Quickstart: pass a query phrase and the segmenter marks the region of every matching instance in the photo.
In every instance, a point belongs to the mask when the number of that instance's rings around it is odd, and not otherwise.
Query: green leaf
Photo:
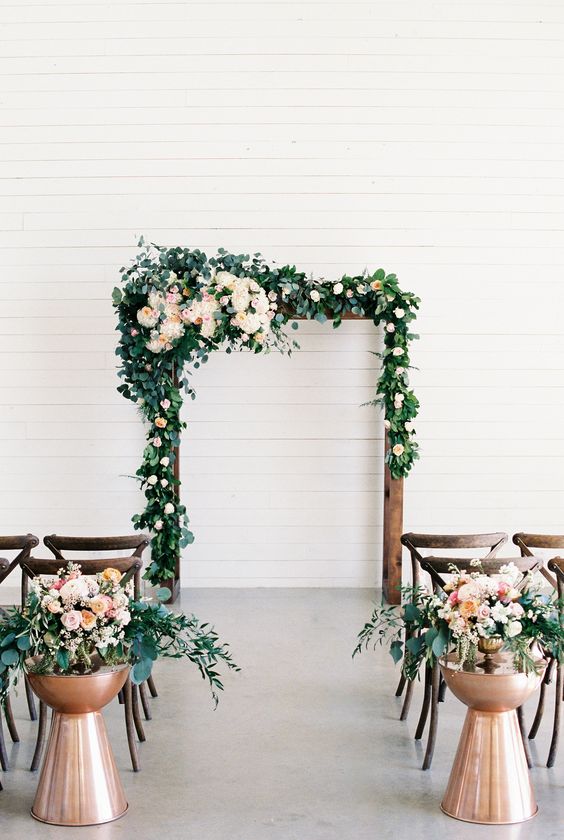
[[[156,592],[156,598],[160,601],[167,601],[171,598],[172,592],[168,587],[159,587]]]
[[[425,643],[423,638],[419,636],[414,636],[407,639],[406,643],[406,647],[413,656],[418,656],[421,650]]]
[[[437,658],[443,655],[447,647],[448,643],[448,630],[445,626],[441,626],[436,637],[433,642],[431,648],[433,653]]]
[[[0,658],[2,663],[7,666],[12,666],[19,662],[19,654],[17,650],[13,648],[2,651]]]
[[[410,622],[418,622],[421,618],[421,612],[413,603],[409,603],[404,606],[404,615],[405,621]]]
[[[121,303],[122,299],[122,293],[120,289],[118,287],[114,287],[113,291],[112,292],[112,300],[114,304],[114,305],[118,305]]]
[[[402,642],[398,640],[394,640],[390,646],[390,653],[392,657],[395,665],[401,660],[403,654],[403,647]]]
[[[140,684],[146,681],[150,676],[152,669],[152,659],[144,659],[135,663],[131,672],[131,681],[135,684]]]
[[[62,649],[58,649],[56,653],[56,660],[57,664],[62,671],[66,671],[69,666],[69,656],[68,651]]]
[[[11,632],[6,635],[2,640],[0,644],[0,648],[4,648],[7,647],[12,644],[16,637],[15,633]]]
[[[29,636],[22,636],[17,639],[17,646],[20,651],[28,651],[31,647],[31,641]]]

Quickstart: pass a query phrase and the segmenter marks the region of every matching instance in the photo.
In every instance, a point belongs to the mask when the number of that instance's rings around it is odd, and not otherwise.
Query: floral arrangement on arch
[[[229,668],[237,670],[226,644],[220,643],[214,630],[194,617],[172,613],[159,601],[135,600],[132,595],[132,583],[122,585],[122,573],[110,567],[95,575],[83,575],[79,564],[70,562],[54,576],[38,576],[30,581],[30,590],[24,607],[0,612],[0,703],[24,672],[33,671],[44,674],[88,673],[101,667],[128,663],[132,666],[131,678],[134,683],[143,683],[150,675],[154,661],[161,656],[177,658],[188,657],[207,680],[217,703],[217,690],[224,688],[215,666],[221,661]],[[166,597],[171,593],[164,591],[156,594]]]
[[[484,574],[480,560],[471,560],[472,571],[460,570],[455,564],[450,567],[451,575],[443,590],[434,593],[421,586],[404,588],[405,601],[402,610],[391,607],[376,608],[359,635],[355,655],[372,642],[376,644],[388,643],[395,663],[403,659],[403,672],[409,680],[416,678],[423,662],[433,665],[440,657],[451,651],[455,652],[460,667],[474,662],[481,640],[497,638],[505,649],[513,653],[516,668],[530,673],[538,667],[538,653],[531,649],[534,642],[561,662],[564,655],[564,629],[560,621],[559,607],[555,594],[545,594],[543,576],[536,569],[523,574],[512,562],[502,567],[498,574]]]
[[[225,344],[227,353],[244,349],[256,353],[277,350],[290,353],[293,348],[284,328],[294,317],[314,319],[322,323],[330,319],[337,328],[347,313],[384,324],[384,350],[380,355],[383,366],[372,405],[382,406],[390,446],[385,459],[394,478],[406,477],[418,455],[414,424],[419,404],[409,384],[409,342],[416,337],[409,329],[421,301],[413,294],[401,290],[396,276],[379,269],[372,274],[345,276],[336,282],[313,278],[291,266],[271,267],[259,255],[232,255],[222,249],[211,259],[198,250],[146,246],[128,268],[122,268],[122,287],[114,289],[113,300],[118,316],[119,344],[115,352],[121,359],[119,392],[137,404],[147,425],[147,442],[137,475],[146,496],[146,508],[132,519],[136,528],[152,531],[152,559],[144,576],[156,584],[173,576],[178,551],[193,541],[185,506],[178,501],[174,471],[174,452],[185,424],[180,417],[183,390],[194,399],[188,372],[208,360],[209,353]]]

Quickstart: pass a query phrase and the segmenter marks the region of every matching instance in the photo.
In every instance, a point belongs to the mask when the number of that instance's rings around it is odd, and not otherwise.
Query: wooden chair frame
[[[540,690],[539,699],[534,719],[528,735],[529,739],[534,740],[541,724],[544,712],[547,686],[552,683],[556,670],[556,693],[552,736],[547,761],[547,767],[552,767],[555,762],[558,745],[561,713],[561,704],[558,699],[563,697],[563,678],[562,669],[553,658],[547,655],[548,663]],[[521,532],[517,532],[512,539],[513,543],[518,546],[523,556],[531,556],[533,549],[556,551],[564,549],[564,535],[552,535]],[[548,560],[547,567],[541,570],[548,582],[557,590],[559,601],[564,597],[564,582],[562,578],[562,560],[558,556]],[[554,577],[551,572],[555,573]]]
[[[402,535],[400,543],[410,551],[412,574],[412,586],[420,586],[421,572],[426,559],[419,550],[444,549],[452,550],[465,549],[489,549],[481,561],[487,561],[494,557],[499,550],[507,541],[508,535],[503,532],[497,532],[481,534],[452,535],[438,534],[425,534],[409,532]],[[426,770],[430,768],[435,746],[438,721],[438,704],[444,697],[445,686],[441,684],[440,671],[438,667],[433,669],[426,667],[425,672],[424,697],[419,719],[414,738],[419,741],[423,736],[428,716],[431,710],[428,738],[422,769]],[[414,690],[414,681],[408,681],[402,674],[396,692],[396,696],[401,696],[405,688],[405,695],[400,717],[402,721],[407,719]],[[470,558],[451,557],[446,562],[451,563],[463,562],[468,563]]]
[[[142,555],[149,542],[147,535],[140,535],[109,537],[85,537],[63,536],[54,534],[45,537],[43,543],[54,554],[56,558],[41,558],[29,557],[21,563],[22,575],[22,603],[25,599],[29,588],[29,580],[39,575],[56,575],[62,564],[68,563],[70,558],[64,556],[63,551],[98,552],[133,550],[133,553],[126,557],[120,556],[88,558],[80,558],[79,562],[83,573],[89,575],[98,573],[111,565],[123,574],[122,584],[126,584],[133,579],[135,599],[141,596],[141,585]],[[137,746],[135,740],[135,731],[140,742],[146,739],[139,709],[139,696],[147,720],[151,717],[145,686],[134,686],[128,678],[121,695],[124,710],[128,743],[133,770],[137,772],[140,768]],[[30,769],[34,771],[38,768],[45,741],[47,725],[47,707],[40,702],[39,711],[39,726],[35,751]],[[156,690],[152,682],[150,689],[156,697]]]

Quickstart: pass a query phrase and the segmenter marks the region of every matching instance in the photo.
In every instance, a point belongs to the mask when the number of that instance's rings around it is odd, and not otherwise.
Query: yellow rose
[[[121,581],[122,575],[117,569],[111,567],[107,567],[102,573],[102,579],[109,582],[117,584]]]
[[[90,630],[96,623],[96,615],[92,612],[88,610],[81,610],[81,626],[85,629]]]

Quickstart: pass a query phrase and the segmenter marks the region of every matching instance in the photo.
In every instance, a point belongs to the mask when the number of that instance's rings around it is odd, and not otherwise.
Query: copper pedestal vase
[[[48,744],[31,813],[37,820],[55,825],[80,826],[104,823],[117,819],[127,811],[128,805],[114,759],[101,711],[118,693],[125,684],[130,666],[125,664],[112,669],[106,668],[85,675],[45,675],[30,673],[29,680],[33,690],[40,699],[54,710]]]
[[[524,703],[540,684],[544,668],[537,674],[524,674],[513,670],[513,658],[509,653],[495,654],[495,671],[491,661],[486,664],[478,662],[470,669],[457,671],[452,655],[442,660],[440,664],[442,674],[449,688],[468,708],[449,782],[441,806],[442,810],[451,817],[469,822],[494,825],[524,822],[533,817],[538,809],[531,783],[516,710]]]

